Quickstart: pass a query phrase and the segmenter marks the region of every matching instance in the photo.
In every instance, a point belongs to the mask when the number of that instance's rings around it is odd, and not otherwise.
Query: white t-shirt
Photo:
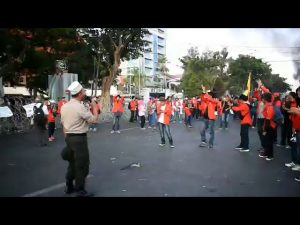
[[[164,123],[164,112],[160,114],[158,121],[160,123]],[[166,107],[166,105],[162,106],[161,106],[160,110],[161,108],[161,111],[164,111]]]
[[[146,109],[145,104],[141,103],[138,108],[138,112],[139,116],[145,116],[145,113]]]

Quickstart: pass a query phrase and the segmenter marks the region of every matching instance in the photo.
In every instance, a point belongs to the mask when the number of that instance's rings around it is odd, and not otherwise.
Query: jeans
[[[186,116],[186,127],[187,125],[192,126],[191,123],[192,116]]]
[[[182,118],[181,120],[181,115],[178,110],[177,112],[176,110],[175,115],[175,119],[177,123],[177,121],[181,122]]]
[[[120,129],[119,121],[121,117],[121,115],[116,115],[115,113],[114,117],[112,130],[114,130],[115,131]]]
[[[249,149],[249,125],[241,125],[240,134],[241,140],[240,147],[244,148],[245,149]]]
[[[53,136],[55,129],[55,123],[54,122],[50,122],[48,125],[48,136],[49,138]]]
[[[154,113],[150,115],[150,119],[149,124],[151,126],[156,126],[157,122],[157,116],[155,112]]]
[[[264,144],[263,137],[262,132],[263,134],[263,129],[264,119],[262,118],[258,118],[257,121],[257,131],[260,139],[261,145],[264,149]]]
[[[140,115],[141,121],[141,128],[144,128],[145,124],[145,115],[141,116]]]
[[[266,129],[266,134],[263,139],[264,141],[264,145],[265,153],[267,156],[268,157],[273,157],[273,151],[274,139],[275,129],[271,128],[267,128],[269,129]]]
[[[215,122],[214,120],[210,120],[205,118],[203,119],[204,123],[204,127],[202,128],[201,135],[202,142],[206,142],[206,130],[209,129],[210,133],[209,145],[213,145],[214,139],[214,128]]]
[[[257,116],[256,109],[255,111],[251,111],[251,118],[253,118],[253,125],[251,126],[256,127],[257,120]]]
[[[224,112],[222,116],[221,125],[221,127],[224,127],[225,125],[225,128],[228,128],[228,120],[229,112]]]
[[[287,118],[285,118],[284,122],[281,126],[281,140],[280,144],[283,145],[287,145],[285,144],[291,145],[291,141],[290,140],[292,136],[292,122]]]
[[[131,114],[129,122],[133,122],[134,120],[134,113],[136,112],[131,110]]]
[[[172,145],[173,145],[173,141],[170,130],[170,126],[168,125],[164,125],[166,124],[159,123],[159,128],[161,139],[161,144],[165,144],[165,133],[166,133],[169,140],[169,144]]]
[[[300,165],[300,132],[296,132],[296,152],[297,156],[296,159],[296,163],[294,163]]]

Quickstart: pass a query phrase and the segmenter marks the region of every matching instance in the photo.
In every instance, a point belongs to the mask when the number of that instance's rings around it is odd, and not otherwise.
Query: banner
[[[0,118],[12,117],[13,115],[13,114],[9,107],[5,106],[4,107],[0,107]]]
[[[24,105],[23,108],[25,109],[27,117],[32,117],[34,112],[33,111],[33,107],[37,104],[35,103],[30,103],[32,104]]]

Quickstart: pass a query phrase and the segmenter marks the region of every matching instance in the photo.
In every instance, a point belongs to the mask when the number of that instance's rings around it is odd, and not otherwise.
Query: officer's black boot
[[[73,184],[73,180],[67,180],[66,183],[65,193],[67,194],[71,194],[75,192],[74,185]]]

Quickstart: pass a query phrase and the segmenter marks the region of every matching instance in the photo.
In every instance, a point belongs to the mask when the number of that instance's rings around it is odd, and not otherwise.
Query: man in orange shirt
[[[217,102],[213,98],[213,93],[211,92],[206,93],[205,87],[203,86],[202,85],[203,93],[205,94],[202,94],[201,99],[201,108],[203,117],[204,125],[201,132],[201,143],[198,147],[207,147],[206,134],[206,132],[209,128],[210,133],[210,137],[208,145],[209,148],[213,148],[214,136],[214,127],[216,119],[216,113],[215,115],[216,110],[216,106]]]
[[[164,97],[160,97],[160,102],[157,107],[157,112],[159,129],[161,138],[161,142],[160,146],[165,146],[165,132],[169,140],[170,148],[174,148],[173,141],[170,130],[170,124],[172,113],[172,108],[170,104],[166,104],[166,101]]]
[[[273,105],[272,104],[272,94],[270,93],[265,93],[263,96],[264,105],[264,109],[263,113],[265,120],[264,119],[263,131],[264,151],[263,153],[259,154],[259,157],[264,158],[268,161],[273,160],[273,148],[275,135],[276,123],[274,122],[275,114],[275,110]]]
[[[130,108],[129,106],[131,112],[131,116],[129,122],[134,122],[134,116],[137,109],[137,106],[134,95],[132,98],[132,99],[129,104],[130,104]]]
[[[249,128],[252,124],[252,122],[250,110],[250,106],[247,104],[248,98],[247,96],[242,94],[239,98],[239,105],[237,106],[232,107],[232,110],[236,112],[240,112],[241,118],[241,125],[240,134],[241,140],[240,145],[235,148],[236,149],[241,151],[239,152],[249,152]]]
[[[122,97],[119,95],[113,97],[113,107],[112,112],[114,115],[113,125],[111,133],[115,133],[114,132],[120,133],[120,128],[119,121],[121,117],[123,112],[124,112],[124,97],[120,98]]]

